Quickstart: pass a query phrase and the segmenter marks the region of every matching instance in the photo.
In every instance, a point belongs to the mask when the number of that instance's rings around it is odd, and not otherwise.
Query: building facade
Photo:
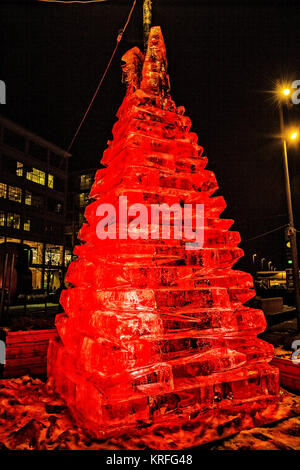
[[[23,243],[30,246],[32,250],[32,261],[31,265],[33,289],[45,289],[49,284],[49,277],[56,277],[56,288],[59,279],[63,279],[64,271],[71,258],[71,250],[66,247],[66,237],[65,233],[67,209],[68,173],[68,160],[71,155],[60,148],[5,118],[0,116],[0,243]]]
[[[94,182],[95,174],[98,169],[96,168],[91,168],[86,170],[70,172],[69,178],[67,215],[66,236],[66,244],[73,247],[78,242],[77,236],[78,232],[85,220],[84,215],[85,208],[89,201],[89,195],[91,187]]]

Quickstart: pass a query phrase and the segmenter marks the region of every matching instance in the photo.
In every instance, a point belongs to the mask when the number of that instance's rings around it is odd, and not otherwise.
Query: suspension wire
[[[123,28],[119,32],[116,40],[117,42],[109,61],[104,72],[96,89],[88,106],[78,127],[77,128],[75,133],[67,149],[67,152],[70,152],[70,150],[80,131],[82,126],[93,103],[97,95],[105,77],[109,69],[118,47],[120,42],[127,27],[131,18],[134,8],[136,4],[136,0],[134,0],[130,11],[125,24]]]
[[[269,231],[261,234],[257,236],[251,238],[244,241],[245,242],[251,241],[265,236],[282,229],[288,226],[288,224],[284,224],[286,225],[283,225],[279,227]]]

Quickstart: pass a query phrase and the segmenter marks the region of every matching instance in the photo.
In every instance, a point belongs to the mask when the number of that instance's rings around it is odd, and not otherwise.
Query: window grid
[[[49,174],[48,175],[48,187],[51,189],[53,189],[54,185],[54,179],[53,175]]]
[[[90,174],[85,174],[80,176],[80,189],[83,190],[90,189],[91,186],[93,181],[93,176]]]
[[[7,197],[7,185],[4,183],[0,183],[0,197],[5,198]]]
[[[30,219],[26,219],[24,222],[23,227],[24,231],[30,231]]]
[[[31,205],[32,203],[32,194],[28,191],[26,191],[25,194],[25,204],[27,205]]]
[[[79,196],[79,206],[82,208],[86,206],[89,200],[89,194],[87,193],[80,193]]]
[[[32,168],[32,171],[27,171],[26,174],[26,178],[29,180],[38,184],[45,185],[46,179],[46,173],[43,171],[36,168]],[[24,168],[24,167],[23,163],[19,162],[17,162],[17,166],[16,173],[17,176],[23,176]],[[48,174],[48,187],[51,189],[55,188],[54,187],[54,177],[52,174]]]
[[[19,162],[17,162],[17,166],[16,173],[17,176],[23,176],[23,163]]]
[[[5,227],[6,225],[6,216],[5,212],[1,211],[0,212],[0,225],[1,227]]]
[[[20,215],[15,213],[7,213],[7,227],[9,228],[20,229]]]
[[[22,199],[22,189],[18,187],[15,187],[9,186],[8,192],[8,196],[9,200],[16,202],[17,202],[21,203]]]
[[[42,171],[35,168],[34,169],[33,167],[32,172],[26,172],[26,178],[31,181],[41,185],[45,185],[45,179],[46,175],[45,172]]]

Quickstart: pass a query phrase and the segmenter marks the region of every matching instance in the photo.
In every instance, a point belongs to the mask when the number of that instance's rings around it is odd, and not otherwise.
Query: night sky
[[[209,159],[208,169],[215,172],[220,187],[218,194],[223,195],[228,205],[223,217],[236,219],[233,228],[240,231],[243,242],[241,246],[248,256],[236,266],[250,268],[249,261],[253,252],[270,260],[279,268],[286,268],[283,230],[255,240],[249,239],[287,223],[281,148],[280,141],[276,137],[279,125],[278,112],[268,91],[273,89],[276,78],[300,79],[300,8],[286,2],[251,2],[251,7],[242,2],[200,2],[155,0],[153,8],[153,25],[161,25],[167,49],[172,97],[178,105],[184,106],[193,123],[192,130],[199,135],[199,141]],[[1,105],[0,113],[58,145],[67,148],[105,68],[113,50],[119,29],[123,27],[133,1],[107,1],[103,3],[84,5],[70,5],[2,0],[0,8],[1,51],[0,78],[7,83],[7,105]],[[142,48],[142,2],[138,1],[130,23],[120,45],[110,70],[72,150],[72,169],[79,169],[97,166],[110,138],[116,112],[122,101],[125,90],[121,82],[120,59],[126,50],[136,45]],[[289,158],[296,228],[300,229],[300,146],[289,150]],[[300,123],[300,104],[288,112],[287,120]]]

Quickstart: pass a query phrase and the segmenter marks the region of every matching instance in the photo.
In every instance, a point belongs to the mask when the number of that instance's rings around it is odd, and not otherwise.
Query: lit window
[[[48,175],[48,187],[52,189],[53,189],[54,185],[54,179],[53,175],[49,174]]]
[[[38,184],[45,185],[45,176],[46,176],[45,172],[42,171],[35,168],[34,169],[33,167],[32,172],[27,172],[26,174],[26,178],[29,180]]]
[[[24,229],[24,231],[30,231],[30,219],[25,219],[23,227]]]
[[[8,198],[12,201],[19,202],[21,202],[22,198],[22,192],[21,188],[17,187],[15,187],[9,186],[8,194]]]
[[[6,240],[7,243],[21,243],[21,240],[19,239],[11,238],[7,237]]]
[[[89,200],[89,194],[87,193],[80,193],[79,196],[79,206],[81,207],[85,207],[87,204]]]
[[[81,190],[90,189],[92,185],[93,180],[93,176],[90,174],[85,174],[80,176],[80,188]]]
[[[42,264],[43,258],[43,245],[44,244],[35,242],[24,240],[23,244],[30,246],[32,251],[32,263],[35,264]]]
[[[33,264],[37,264],[37,259],[38,255],[37,250],[36,248],[31,248],[32,256],[32,262]]]
[[[30,269],[32,273],[32,285],[33,289],[41,289],[42,287],[42,270],[39,268],[31,268],[30,266]]]
[[[2,211],[0,211],[0,226],[4,227],[6,224],[5,213]]]
[[[26,191],[25,196],[25,204],[27,205],[31,205],[32,201],[32,194],[28,191]]]
[[[23,176],[23,163],[19,162],[17,162],[17,166],[16,173],[17,176]]]
[[[72,260],[72,251],[67,249],[65,251],[65,266],[69,266],[68,265]]]
[[[6,198],[7,192],[7,185],[4,183],[0,183],[0,197],[5,198]]]
[[[20,229],[20,215],[18,214],[12,213],[8,213],[7,216],[7,227],[16,229]]]
[[[62,265],[63,261],[63,247],[59,245],[46,245],[45,256],[45,260],[46,264],[57,265]]]

